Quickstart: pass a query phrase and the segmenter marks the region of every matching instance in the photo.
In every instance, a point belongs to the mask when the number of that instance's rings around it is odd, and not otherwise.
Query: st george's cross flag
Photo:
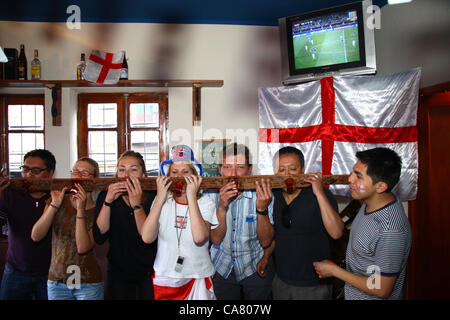
[[[305,157],[305,172],[321,172],[325,175],[330,174],[350,174],[356,161],[356,152],[377,147],[387,147],[397,152],[402,159],[402,170],[400,180],[393,191],[401,201],[414,200],[417,193],[418,165],[417,124],[418,93],[421,72],[420,68],[384,76],[366,76],[330,77],[308,83],[284,87],[260,88],[258,92],[260,125],[258,151],[258,168],[260,174],[273,174],[273,155],[283,146],[292,146],[301,150]],[[333,185],[329,189],[336,195],[351,196],[347,185]]]
[[[95,50],[93,50],[90,55],[87,62],[85,70],[83,74],[85,79],[91,82],[102,84],[115,84],[119,81],[120,77],[121,69],[124,57],[125,51],[120,51],[116,53],[111,53]]]

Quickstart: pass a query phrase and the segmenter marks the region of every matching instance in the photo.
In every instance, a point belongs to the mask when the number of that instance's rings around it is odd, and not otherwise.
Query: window
[[[2,138],[0,142],[1,156],[1,169],[5,175],[8,174],[12,177],[21,177],[21,172],[20,167],[23,161],[23,157],[28,151],[45,148],[44,137],[45,130],[44,123],[44,95],[3,95],[1,98],[1,110],[0,123],[2,132]]]
[[[159,174],[159,163],[165,156],[168,149],[167,141],[168,101],[166,94],[152,93],[112,94],[87,93],[78,95],[78,157],[88,156],[99,162],[101,177],[114,176],[118,156],[126,150],[133,150],[143,155],[148,175],[155,176]]]

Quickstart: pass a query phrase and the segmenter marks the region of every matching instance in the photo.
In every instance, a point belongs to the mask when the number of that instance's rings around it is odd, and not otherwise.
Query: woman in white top
[[[142,238],[145,243],[151,243],[158,239],[157,253],[154,268],[155,272],[153,280],[155,300],[167,300],[200,299],[204,300],[215,299],[211,278],[215,271],[209,255],[209,239],[210,229],[218,225],[214,201],[206,197],[201,197],[199,190],[201,180],[201,167],[192,156],[192,151],[188,146],[180,145],[172,148],[170,160],[164,161],[161,165],[162,176],[157,177],[157,194],[149,214],[143,225],[141,232]],[[169,190],[172,183],[169,177],[185,177],[185,186],[180,194],[173,194]],[[165,166],[168,166],[167,177],[164,171]],[[194,164],[200,169],[198,173]]]

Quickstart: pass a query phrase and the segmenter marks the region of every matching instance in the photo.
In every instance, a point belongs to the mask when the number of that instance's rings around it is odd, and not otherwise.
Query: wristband
[[[257,209],[256,208],[256,213],[260,215],[267,216],[268,214],[268,209],[263,210],[265,211],[260,211]]]
[[[113,203],[110,203],[106,201],[104,201],[104,205],[109,207],[113,207]]]
[[[54,209],[58,210],[61,208],[54,205],[51,203],[50,204],[49,203],[50,207],[54,208]]]
[[[76,216],[76,219],[85,219],[88,217],[84,216]]]
[[[143,208],[142,204],[137,204],[139,205],[136,205],[132,207],[133,211],[134,213],[134,211],[139,209],[143,209]]]

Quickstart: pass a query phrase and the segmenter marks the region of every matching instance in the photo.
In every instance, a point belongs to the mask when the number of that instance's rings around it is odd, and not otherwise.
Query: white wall
[[[264,86],[279,86],[281,75],[279,60],[278,28],[272,27],[209,25],[128,24],[82,24],[81,30],[69,30],[64,23],[46,23],[8,22],[2,21],[0,25],[0,44],[4,47],[18,47],[24,42],[28,60],[32,60],[34,48],[39,49],[39,55],[42,65],[42,79],[58,80],[75,79],[76,68],[81,52],[89,53],[93,48],[112,52],[123,50],[127,51],[130,79],[155,79],[224,80],[224,86],[219,88],[203,88],[201,93],[202,101],[202,127],[194,129],[192,125],[192,88],[162,88],[158,91],[169,92],[169,130],[170,146],[184,141],[195,148],[195,139],[225,138],[226,131],[232,129],[241,129],[245,132],[252,132],[257,136],[258,121],[257,88]],[[77,156],[76,143],[76,119],[77,93],[94,89],[74,89],[64,88],[63,92],[62,105],[62,127],[54,127],[51,123],[51,95],[49,89],[33,90],[46,93],[46,147],[54,153],[57,159],[56,177],[66,177]],[[102,89],[102,91],[156,91],[148,88],[115,89]],[[188,132],[191,139],[181,141],[180,133]],[[0,89],[0,92],[32,92],[14,89]],[[252,153],[257,154],[256,148]]]
[[[450,0],[414,0],[410,3],[395,5],[386,5],[381,10],[381,29],[375,31],[375,36],[378,74],[384,75],[413,68],[418,66],[422,67],[421,88],[450,81]]]

